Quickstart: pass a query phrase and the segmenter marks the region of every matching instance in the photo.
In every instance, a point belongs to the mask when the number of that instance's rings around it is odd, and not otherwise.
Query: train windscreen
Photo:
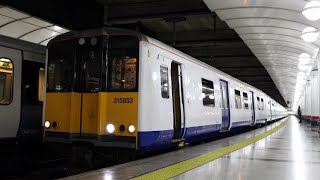
[[[137,37],[129,35],[113,35],[109,36],[105,36],[87,37],[51,43],[48,50],[47,92],[87,92],[91,93],[105,91],[121,92],[122,91],[137,91],[139,47],[139,40]]]
[[[48,50],[48,59],[47,82],[47,91],[52,92],[68,92],[73,91],[73,89],[75,81],[74,77],[75,75],[75,48],[74,41],[70,40],[66,41],[64,41],[56,42],[51,45],[50,46]]]
[[[136,37],[132,36],[110,36],[109,42],[108,55],[108,64],[109,68],[108,77],[108,91],[137,91],[138,67],[139,47],[139,41]]]

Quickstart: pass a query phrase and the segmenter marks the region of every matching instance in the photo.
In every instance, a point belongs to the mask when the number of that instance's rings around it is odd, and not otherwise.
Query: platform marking
[[[205,164],[209,163],[209,162],[231,153],[244,147],[262,139],[272,134],[284,126],[288,121],[288,119],[291,117],[287,117],[286,120],[281,123],[281,124],[270,130],[253,137],[250,138],[239,142],[229,146],[210,152],[204,154],[184,161],[159,169],[145,174],[134,178],[131,179],[133,180],[139,180],[162,179],[169,179],[193,169]]]

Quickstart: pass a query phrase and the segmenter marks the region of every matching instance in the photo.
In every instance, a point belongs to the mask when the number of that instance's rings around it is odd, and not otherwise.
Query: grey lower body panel
[[[47,142],[64,143],[68,144],[85,143],[91,144],[95,146],[104,147],[122,148],[135,149],[136,147],[136,137],[120,136],[97,135],[91,134],[68,133],[57,132],[45,132],[45,134],[44,141]]]

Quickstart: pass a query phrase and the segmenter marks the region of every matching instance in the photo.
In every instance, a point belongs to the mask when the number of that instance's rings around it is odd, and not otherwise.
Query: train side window
[[[248,95],[246,92],[243,92],[244,108],[245,109],[249,109]]]
[[[235,108],[237,109],[241,109],[242,108],[241,103],[241,95],[240,91],[235,89]]]
[[[168,77],[168,67],[164,66],[160,66],[160,70],[161,82],[161,90],[162,98],[169,99],[169,92]]]
[[[258,110],[262,109],[260,107],[260,97],[257,97],[257,106]]]
[[[205,79],[202,79],[202,96],[201,94],[203,101],[203,105],[206,106],[210,106],[214,107],[215,105],[214,89],[214,85],[213,82]]]
[[[4,58],[0,58],[0,105],[7,105],[11,103],[13,99],[13,63],[10,59]]]
[[[261,100],[261,110],[264,110],[264,101],[262,97]]]
[[[38,88],[38,100],[42,102],[44,101],[45,81],[45,69],[41,68],[39,70]]]

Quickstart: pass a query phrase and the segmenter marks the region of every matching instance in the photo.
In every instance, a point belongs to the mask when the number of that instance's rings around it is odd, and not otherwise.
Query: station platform
[[[242,134],[195,146],[187,147],[180,150],[167,153],[111,167],[101,169],[69,177],[64,179],[101,179],[105,180],[120,179],[221,179],[235,179],[239,180],[256,179],[272,179],[291,180],[295,179],[300,180],[306,179],[311,180],[320,179],[320,174],[318,171],[320,168],[320,140],[318,132],[311,131],[307,126],[299,123],[295,116],[290,116],[280,121],[271,124]]]

